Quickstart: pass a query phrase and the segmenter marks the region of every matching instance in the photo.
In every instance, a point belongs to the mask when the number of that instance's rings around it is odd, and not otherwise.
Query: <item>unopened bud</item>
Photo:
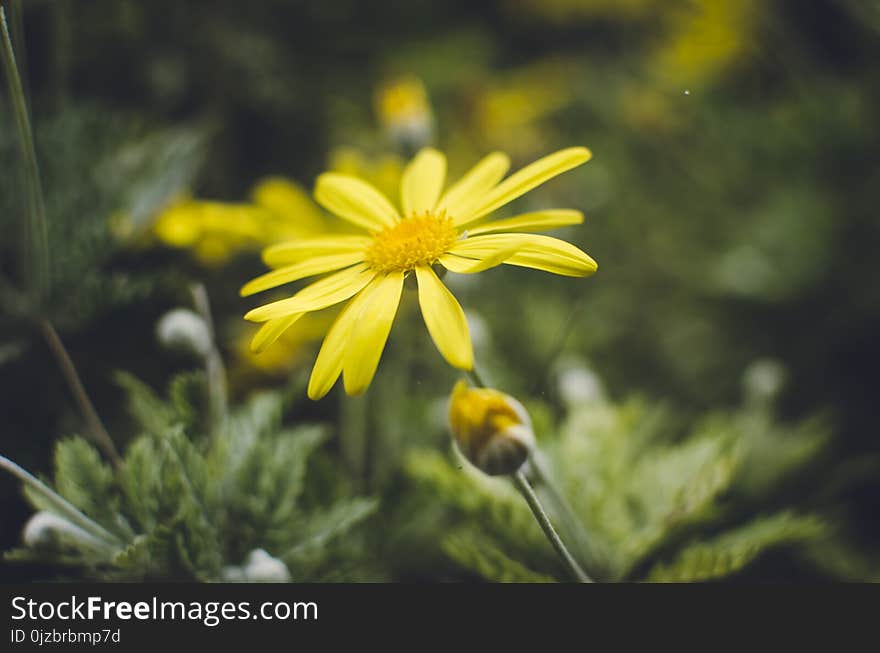
[[[530,417],[520,402],[508,395],[493,389],[469,387],[464,381],[459,381],[454,388],[450,399],[449,410],[450,427],[458,447],[467,460],[488,475],[505,475],[514,473],[526,462],[534,444],[534,438]]]
[[[23,543],[29,548],[37,550],[52,550],[60,548],[65,544],[70,544],[82,548],[102,551],[104,547],[101,542],[78,526],[55,514],[45,511],[41,511],[34,514],[28,521],[23,529],[22,536]]]
[[[415,150],[427,144],[432,139],[434,127],[434,119],[426,88],[422,81],[414,76],[408,75],[391,80],[377,90],[375,99],[378,116],[387,135],[392,142]]]
[[[246,582],[283,583],[291,581],[291,576],[287,567],[282,561],[272,556],[263,549],[256,549],[251,552],[243,565],[226,567],[222,573],[222,580],[229,582]]]
[[[743,384],[747,402],[755,404],[767,404],[773,402],[784,388],[787,376],[785,367],[778,360],[765,358],[754,361],[746,369],[743,375]]]
[[[180,308],[169,311],[159,321],[156,328],[157,336],[162,345],[173,350],[182,350],[192,352],[200,356],[204,356],[211,350],[211,336],[207,325],[200,315],[189,309]]]
[[[573,407],[602,400],[603,396],[603,390],[601,381],[595,373],[584,365],[576,365],[572,364],[561,369],[558,375],[558,391],[563,402],[569,407]]]

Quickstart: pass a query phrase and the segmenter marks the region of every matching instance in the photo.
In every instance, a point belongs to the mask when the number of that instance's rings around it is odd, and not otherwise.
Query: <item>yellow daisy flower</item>
[[[304,315],[349,300],[324,339],[310,378],[308,394],[313,400],[324,396],[342,374],[346,392],[352,396],[363,392],[372,380],[398,308],[405,276],[416,275],[419,303],[429,333],[442,356],[455,368],[473,369],[472,345],[463,309],[433,269],[438,264],[455,273],[475,273],[503,263],[538,269],[566,276],[585,277],[598,269],[594,260],[577,247],[556,238],[528,233],[583,222],[580,211],[559,209],[538,211],[483,224],[484,217],[544,182],[589,160],[592,154],[584,147],[574,147],[546,156],[503,180],[511,162],[503,153],[490,154],[444,192],[446,157],[432,148],[422,149],[404,169],[400,186],[400,211],[372,185],[352,176],[330,172],[318,176],[314,197],[324,208],[366,232],[362,235],[334,235],[290,241],[266,248],[262,258],[274,270],[255,279],[242,287],[241,294],[246,296],[307,277],[331,273],[291,296],[250,310],[244,319],[263,324],[251,343],[256,352],[265,348]]]

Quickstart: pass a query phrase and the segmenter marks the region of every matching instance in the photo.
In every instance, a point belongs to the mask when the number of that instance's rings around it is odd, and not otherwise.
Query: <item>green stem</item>
[[[88,427],[94,441],[103,451],[105,455],[117,471],[122,465],[122,460],[109,433],[104,425],[88,395],[74,364],[63,342],[52,324],[48,320],[44,319],[38,323],[49,347],[56,359],[67,383]]]
[[[595,562],[595,554],[589,538],[586,534],[580,521],[564,496],[553,481],[539,452],[533,452],[530,458],[530,468],[532,477],[539,487],[544,489],[551,502],[555,507],[557,516],[565,527],[566,534],[575,542],[577,549],[582,554],[581,559],[587,558]]]
[[[210,431],[215,438],[221,435],[225,426],[228,402],[226,373],[222,358],[216,346],[216,337],[208,295],[204,285],[200,283],[191,287],[195,307],[206,324],[210,338],[210,347],[204,358],[205,369],[207,380],[210,421]]]
[[[124,543],[117,537],[81,512],[74,506],[20,466],[4,456],[0,455],[0,467],[15,476],[50,505],[57,515],[64,518],[88,533],[107,546],[107,552],[112,554],[124,547]]]
[[[551,342],[554,343],[544,358],[543,368],[534,376],[535,381],[530,390],[531,395],[538,395],[546,388],[554,364],[564,351],[566,343],[573,329],[577,323],[577,315],[585,303],[586,294],[581,292],[573,302],[565,322],[561,327],[557,335]]]
[[[475,367],[473,369],[466,372],[467,375],[476,387],[484,388],[488,387]]]
[[[534,491],[522,471],[520,470],[511,475],[515,485],[524,498],[547,538],[574,579],[581,583],[592,583],[592,579],[586,574],[570,553],[554,528]]]
[[[28,214],[26,246],[24,260],[26,281],[29,285],[34,309],[41,309],[48,293],[49,275],[49,255],[48,230],[38,164],[25,94],[16,61],[5,9],[0,4],[0,48],[11,102],[16,121],[22,155],[25,163],[25,176],[29,210]]]
[[[18,55],[16,59],[21,76],[24,80],[29,78],[27,53],[25,48],[23,10],[23,0],[7,0],[6,4],[8,8],[11,35],[13,46]],[[24,88],[25,98],[29,108],[31,104],[30,99],[30,92],[26,85]]]

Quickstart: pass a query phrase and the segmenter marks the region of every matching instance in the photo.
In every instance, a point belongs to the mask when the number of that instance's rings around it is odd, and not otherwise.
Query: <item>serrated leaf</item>
[[[264,545],[259,539],[260,532],[265,537],[277,536],[291,528],[299,518],[297,501],[302,491],[308,458],[312,451],[325,439],[327,434],[325,428],[314,426],[304,426],[263,438],[253,446],[242,463],[233,469],[232,483],[227,487],[225,502],[229,517],[240,530],[241,548],[248,550]]]
[[[503,552],[488,539],[472,534],[459,533],[444,538],[443,549],[447,555],[460,565],[489,581],[511,583],[543,583],[556,582],[553,577],[532,571]]]
[[[162,458],[151,436],[142,436],[130,444],[126,452],[120,484],[125,501],[126,512],[133,517],[139,527],[145,531],[150,532],[156,527],[159,518],[160,502],[159,497],[162,491]]]
[[[763,553],[771,548],[805,542],[822,534],[825,530],[825,524],[815,516],[798,516],[788,510],[771,516],[758,518],[738,528],[730,530],[715,537],[688,545],[669,563],[657,563],[648,575],[648,581],[671,582],[705,581],[722,578],[741,570]]]
[[[114,484],[114,475],[112,469],[104,463],[98,451],[83,438],[73,437],[59,442],[55,448],[55,485],[59,494],[79,509],[109,529],[114,531],[115,523],[114,516],[118,507],[118,502]]]
[[[300,564],[323,549],[331,540],[346,533],[359,523],[373,514],[379,503],[373,499],[357,498],[339,501],[325,510],[320,510],[308,520],[300,532],[298,544],[280,557],[289,564]]]
[[[159,397],[155,391],[136,377],[124,371],[117,371],[114,376],[116,383],[125,390],[129,412],[145,432],[154,434],[162,432],[176,421],[176,413],[169,404]]]
[[[132,374],[118,370],[114,375],[114,381],[125,391],[128,411],[146,433],[160,433],[174,423],[174,412],[165,401],[160,398],[152,388]]]

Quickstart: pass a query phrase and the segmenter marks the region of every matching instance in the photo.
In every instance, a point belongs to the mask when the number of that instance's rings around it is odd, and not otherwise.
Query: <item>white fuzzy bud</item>
[[[287,567],[282,561],[272,556],[262,549],[255,549],[250,553],[242,566],[231,566],[225,567],[222,573],[223,580],[229,582],[248,582],[285,583],[291,581],[291,576]]]
[[[569,407],[601,400],[604,396],[603,386],[598,376],[590,369],[582,365],[564,367],[558,374],[558,389],[561,400]]]
[[[209,328],[201,316],[189,309],[179,308],[170,311],[163,316],[157,324],[156,331],[159,342],[168,349],[189,351],[203,357],[207,355],[212,346]]]
[[[23,543],[29,548],[40,550],[58,548],[66,542],[87,549],[102,551],[106,548],[102,542],[78,526],[52,513],[45,511],[41,511],[34,514],[28,521],[23,529],[22,536]]]
[[[782,363],[773,359],[760,359],[751,363],[743,373],[743,385],[747,403],[768,403],[775,400],[784,387],[786,379],[786,370]]]

